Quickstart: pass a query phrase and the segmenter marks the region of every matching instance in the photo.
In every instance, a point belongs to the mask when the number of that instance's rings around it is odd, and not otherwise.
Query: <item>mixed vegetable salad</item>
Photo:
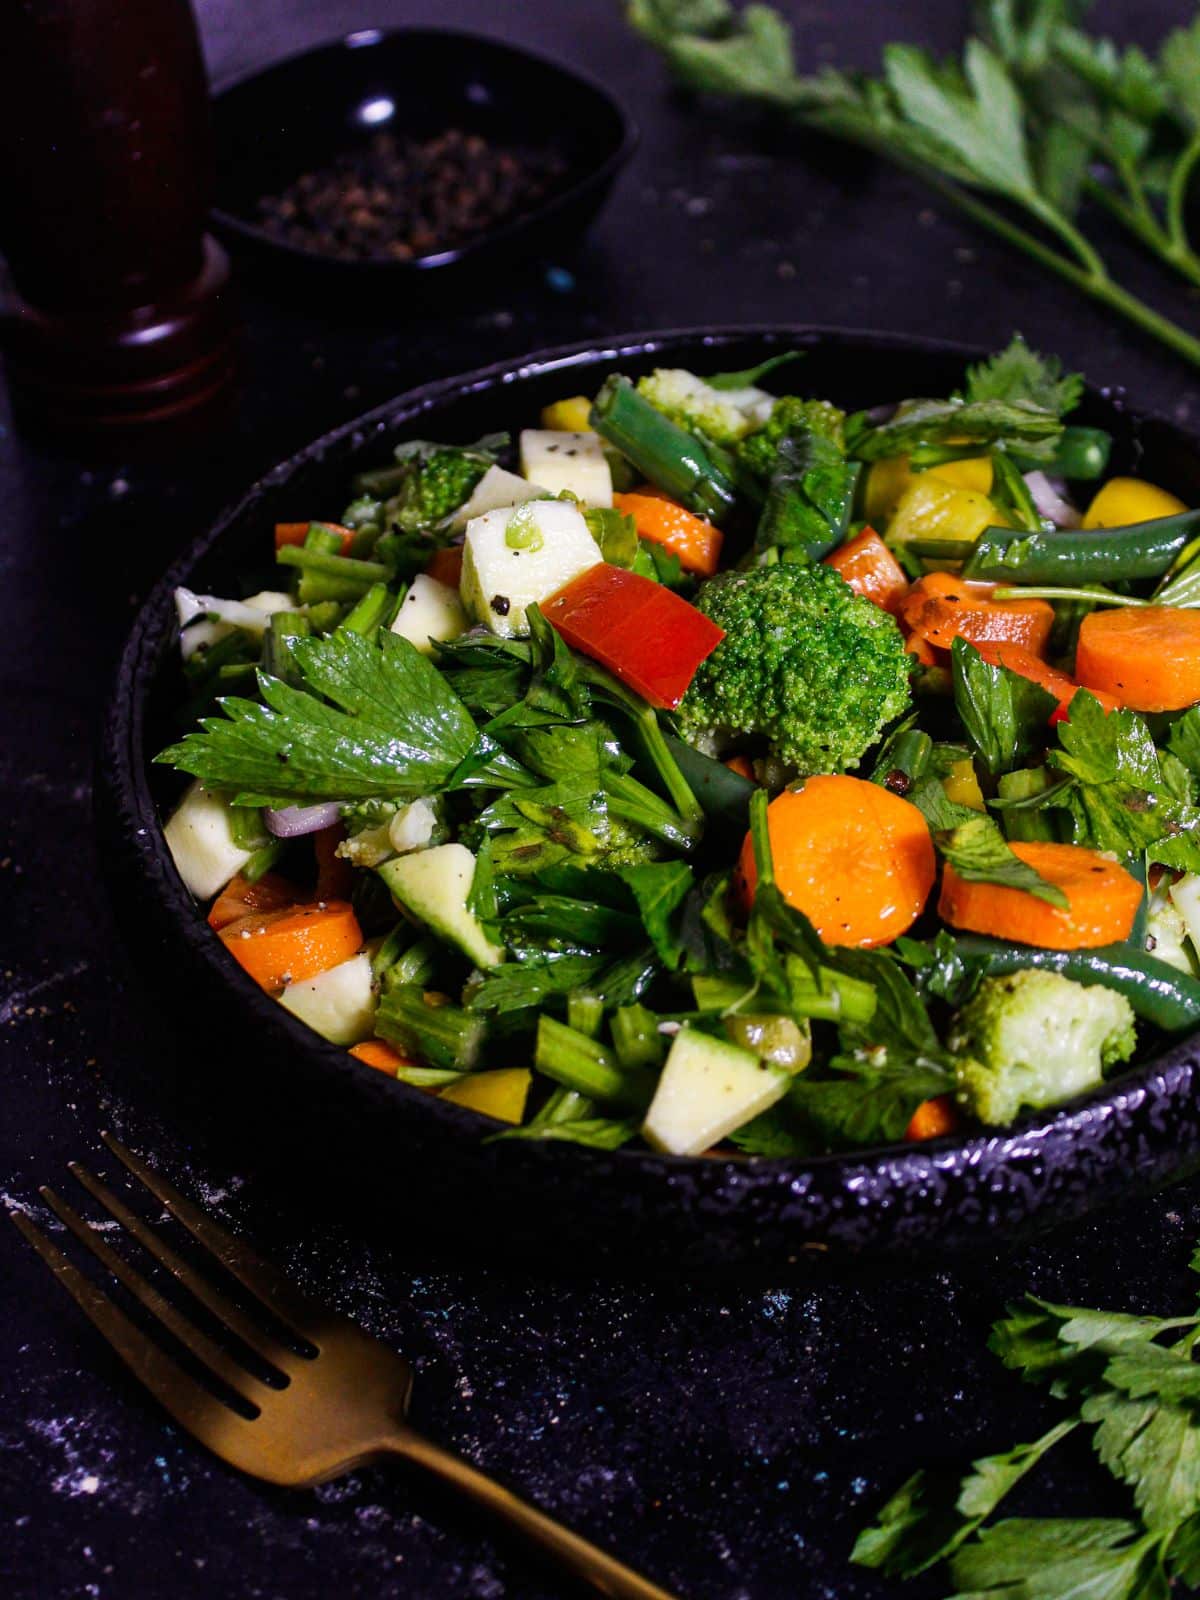
[[[235,600],[177,591],[188,731],[157,758],[194,779],[164,827],[177,868],[232,958],[290,1012],[365,1064],[509,1125],[491,1135],[697,1155],[726,1143],[752,1154],[791,1156],[999,1125],[1092,1088],[1119,1066],[1200,1022],[1200,516],[1156,484],[1107,475],[1111,438],[1071,422],[1084,382],[1016,340],[964,374],[960,391],[847,414],[824,398],[772,393],[804,376],[799,357],[777,356],[753,371],[707,375],[665,369],[554,403],[517,439],[401,443],[391,463],[360,475],[339,521],[277,525],[278,587]]]

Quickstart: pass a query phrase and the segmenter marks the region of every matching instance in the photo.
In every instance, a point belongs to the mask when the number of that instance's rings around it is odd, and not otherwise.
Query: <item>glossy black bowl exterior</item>
[[[217,183],[214,222],[230,241],[250,248],[263,265],[360,288],[398,289],[456,283],[476,269],[490,270],[536,254],[563,255],[595,215],[636,143],[635,125],[607,91],[573,69],[491,38],[447,29],[364,29],[219,86],[212,100]],[[381,130],[426,139],[454,126],[496,142],[555,153],[565,168],[541,202],[460,245],[413,261],[343,261],[278,240],[260,225],[257,202]]]
[[[125,649],[103,736],[98,776],[98,821],[117,914],[143,974],[177,1015],[181,1048],[201,1032],[205,1093],[244,1119],[250,1086],[260,1089],[274,1155],[305,1176],[386,1195],[391,1214],[447,1230],[534,1265],[569,1260],[589,1271],[746,1268],[777,1273],[798,1260],[897,1257],[1026,1234],[1200,1169],[1200,1044],[1190,1038],[1060,1113],[1028,1119],[1015,1130],[803,1161],[667,1158],[636,1149],[607,1153],[556,1143],[488,1140],[496,1125],[372,1070],[320,1040],[259,990],[224,953],[175,873],[163,843],[156,809],[172,794],[171,776],[148,762],[173,734],[169,716],[180,695],[171,589],[181,581],[201,591],[228,592],[270,546],[273,522],[337,513],[352,471],[387,457],[389,444],[412,434],[457,440],[527,424],[549,400],[594,388],[614,368],[634,375],[660,363],[712,370],[746,368],[773,351],[800,347],[806,359],[788,372],[788,384],[853,406],[949,390],[960,382],[967,351],[880,335],[794,328],[669,332],[553,351],[416,390],[319,440],[268,475],[181,556],[146,601]],[[1092,393],[1079,418],[1113,429],[1116,471],[1140,470],[1200,504],[1200,448],[1177,429]]]

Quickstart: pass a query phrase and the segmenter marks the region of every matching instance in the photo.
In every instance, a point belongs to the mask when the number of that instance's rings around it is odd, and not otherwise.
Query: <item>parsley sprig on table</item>
[[[1020,1371],[1027,1381],[1046,1384],[1069,1412],[1037,1440],[976,1461],[962,1478],[920,1471],[904,1483],[856,1542],[852,1559],[895,1576],[912,1577],[945,1560],[957,1590],[951,1600],[1166,1600],[1173,1582],[1194,1585],[1200,1580],[1200,1370],[1193,1354],[1200,1335],[1200,1315],[1160,1318],[1055,1305],[1029,1296],[994,1326],[989,1345],[1008,1368]],[[1011,1518],[988,1524],[1006,1497],[1067,1435],[1089,1428],[1092,1447],[1107,1470],[1130,1491],[1135,1514],[1127,1518]],[[1200,1273],[1200,1250],[1190,1265]]]
[[[754,3],[740,11],[727,0],[626,0],[632,26],[663,52],[676,76],[693,89],[759,101],[831,136],[853,142],[918,174],[952,204],[1088,295],[1200,367],[1200,339],[1121,286],[1085,228],[1088,202],[1103,207],[1172,269],[1200,284],[1200,261],[1187,234],[1186,199],[1200,155],[1200,18],[1167,36],[1156,58],[1092,37],[1078,24],[1087,0],[986,0],[977,8],[978,28],[958,61],[938,62],[928,52],[900,41],[886,47],[878,77],[828,68],[809,76],[796,70],[790,27],[774,8]]]

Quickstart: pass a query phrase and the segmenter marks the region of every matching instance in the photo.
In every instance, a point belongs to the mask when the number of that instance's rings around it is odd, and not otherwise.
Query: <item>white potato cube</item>
[[[253,852],[238,845],[233,838],[229,802],[224,796],[210,792],[197,779],[189,788],[164,828],[164,838],[177,870],[189,891],[199,899],[210,899],[248,862]]]
[[[613,489],[611,470],[598,435],[592,432],[579,432],[527,429],[521,432],[519,441],[521,468],[524,477],[538,482],[555,495],[567,490],[586,506],[611,508]]]
[[[371,959],[364,952],[311,978],[288,985],[280,997],[280,1003],[294,1015],[331,1043],[348,1046],[370,1037],[373,1031],[376,1000],[372,985]]]
[[[509,506],[514,506],[535,498],[552,497],[542,485],[493,464],[487,469],[470,496],[453,516],[450,526],[455,531],[462,531],[470,520],[489,511]]]
[[[723,1040],[684,1027],[674,1039],[643,1126],[643,1135],[653,1147],[674,1155],[699,1155],[776,1102],[785,1092],[791,1079],[788,1073],[761,1063],[755,1055]]]
[[[497,509],[471,521],[465,536],[461,596],[469,616],[503,638],[527,635],[526,610],[530,604],[543,602],[571,579],[604,559],[579,510],[565,501],[530,501],[521,510]],[[520,516],[519,543],[514,542],[509,523]]]
[[[425,574],[414,577],[391,627],[392,632],[409,640],[423,655],[433,654],[433,641],[441,642],[457,637],[467,630],[468,623],[457,590]]]

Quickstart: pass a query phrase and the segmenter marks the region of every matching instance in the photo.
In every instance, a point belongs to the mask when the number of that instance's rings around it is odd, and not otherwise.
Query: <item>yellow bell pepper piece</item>
[[[555,402],[543,408],[540,419],[542,428],[548,430],[582,432],[591,431],[589,419],[592,401],[588,396],[576,395]]]
[[[442,1090],[440,1097],[508,1123],[520,1124],[531,1082],[531,1071],[524,1068],[510,1068],[471,1073]]]
[[[885,528],[902,496],[916,478],[934,477],[955,487],[986,495],[990,494],[993,481],[993,469],[990,457],[984,456],[949,462],[917,473],[913,473],[907,456],[880,459],[872,464],[868,473],[864,490],[863,509],[865,520],[878,530]]]
[[[1174,495],[1152,483],[1132,477],[1114,477],[1101,488],[1093,499],[1083,519],[1083,529],[1110,528],[1134,524],[1179,513],[1188,509],[1184,503]]]
[[[973,541],[989,526],[1008,526],[1008,517],[986,496],[972,489],[958,488],[931,472],[915,475],[899,500],[887,530],[888,544],[899,545],[914,539]]]
[[[948,801],[982,812],[986,810],[984,798],[971,760],[967,758],[953,763],[941,782]]]

